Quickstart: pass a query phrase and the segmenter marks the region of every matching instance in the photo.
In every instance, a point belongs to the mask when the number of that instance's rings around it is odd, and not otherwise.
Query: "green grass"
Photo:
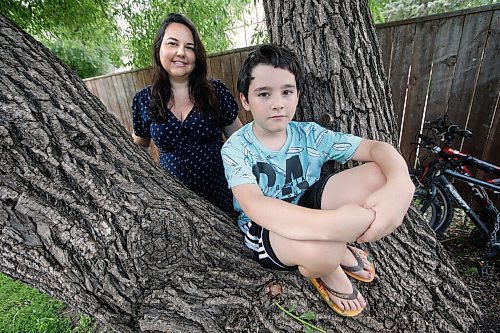
[[[71,320],[62,314],[69,309],[62,301],[55,300],[44,294],[22,283],[15,281],[8,277],[0,273],[0,333],[40,333],[44,332],[51,333],[89,333],[95,331],[93,318],[86,316],[80,316],[79,322],[76,326],[71,323]]]

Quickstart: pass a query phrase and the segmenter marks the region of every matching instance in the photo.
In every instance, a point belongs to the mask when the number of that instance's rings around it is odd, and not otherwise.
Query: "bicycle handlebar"
[[[464,129],[459,128],[457,125],[451,125],[447,128],[447,132],[448,132],[451,134],[456,134],[461,136],[465,138],[469,138],[472,137],[473,133],[471,131]]]

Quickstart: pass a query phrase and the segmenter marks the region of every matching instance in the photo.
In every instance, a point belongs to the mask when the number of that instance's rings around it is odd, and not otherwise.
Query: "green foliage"
[[[13,280],[0,273],[0,333],[39,333],[43,332],[52,333],[89,333],[95,331],[93,321],[89,316],[81,316],[79,324],[73,329],[69,318],[60,315],[66,308],[65,304],[60,301],[54,300],[43,294],[23,284]]]
[[[374,22],[377,23],[382,23],[386,21],[386,19],[382,13],[382,12],[387,4],[390,0],[368,0],[368,5]]]
[[[271,42],[270,41],[269,36],[267,32],[266,26],[264,22],[260,22],[257,26],[251,38],[251,44],[254,45],[262,44]]]
[[[293,305],[288,309],[285,308],[278,303],[274,303],[282,312],[303,324],[304,332],[309,333],[319,332],[322,333],[326,333],[324,330],[316,326],[312,325],[309,321],[316,320],[316,316],[313,312],[309,311],[299,315],[294,313],[297,307],[296,305]]]
[[[110,60],[111,56],[109,48],[102,46],[93,45],[87,46],[78,40],[72,40],[62,39],[64,40],[46,41],[45,44],[51,51],[69,67],[75,71],[80,78],[86,78],[101,75],[108,72],[112,68],[112,64]]]
[[[122,4],[121,15],[129,26],[126,30],[127,46],[131,57],[128,64],[136,68],[151,66],[151,59],[152,41],[162,21],[170,12],[178,12],[187,16],[192,20],[200,34],[202,40],[208,53],[212,53],[226,50],[232,47],[231,38],[229,30],[234,20],[241,17],[245,6],[250,0],[214,0],[210,1],[200,0],[195,1],[169,0],[125,0]]]
[[[121,33],[114,16],[115,0],[47,0],[41,1],[1,0],[0,5],[0,12],[15,22],[24,30],[50,49],[82,78],[103,74],[109,69],[111,65],[121,66]]]
[[[35,1],[14,0],[1,0],[0,5],[0,12],[14,21],[23,29],[50,49],[82,78],[108,73],[113,66],[118,67],[123,65],[125,60],[126,64],[138,68],[151,65],[151,44],[158,27],[166,16],[172,12],[180,12],[191,18],[199,31],[208,53],[226,50],[232,47],[230,31],[233,21],[241,16],[245,6],[252,0],[194,0],[190,1],[180,0],[42,0]]]
[[[497,3],[500,2],[497,0],[369,0],[370,9],[375,23],[380,23],[388,21],[392,21],[403,20],[412,18],[444,13],[459,10]]]

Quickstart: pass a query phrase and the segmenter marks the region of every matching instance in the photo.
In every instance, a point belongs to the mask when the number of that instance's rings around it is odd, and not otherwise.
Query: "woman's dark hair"
[[[238,92],[243,94],[248,100],[248,91],[251,80],[253,79],[251,75],[254,68],[259,65],[269,65],[278,68],[287,70],[295,76],[297,90],[301,91],[303,77],[302,70],[297,57],[292,51],[286,48],[271,44],[263,44],[249,54],[247,58],[241,66],[238,77],[237,86]]]
[[[176,13],[170,13],[161,25],[153,41],[152,59],[153,65],[151,91],[152,99],[149,110],[150,116],[157,121],[165,121],[165,115],[164,110],[172,96],[172,92],[168,74],[161,64],[160,57],[160,51],[165,31],[171,23],[177,23],[182,24],[190,30],[193,36],[194,42],[195,63],[193,71],[189,74],[189,95],[194,104],[202,113],[205,112],[211,113],[219,123],[220,118],[217,95],[213,86],[208,80],[207,75],[207,67],[206,52],[198,33],[193,23],[186,16]]]

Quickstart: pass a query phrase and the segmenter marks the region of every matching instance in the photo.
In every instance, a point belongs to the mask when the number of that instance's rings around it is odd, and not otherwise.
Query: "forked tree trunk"
[[[312,311],[319,315],[315,324],[330,332],[399,331],[467,331],[475,322],[477,308],[439,245],[429,231],[418,223],[408,222],[396,235],[370,248],[378,261],[379,281],[363,289],[371,305],[363,315],[354,319],[344,319],[334,315],[327,309],[311,286],[297,273],[281,273],[264,270],[248,258],[250,254],[242,245],[241,236],[231,221],[217,209],[187,190],[157,166],[131,142],[130,137],[77,77],[36,41],[0,15],[0,201],[0,269],[5,273],[26,282],[82,311],[89,313],[119,332],[152,331],[175,332],[291,332],[301,330],[301,325],[284,316],[266,293],[266,283],[273,281],[281,284],[285,289],[278,301],[285,306],[298,305],[297,311]]]
[[[397,146],[398,135],[389,88],[383,69],[381,51],[366,0],[339,1],[263,0],[269,36],[273,43],[289,47],[297,54],[305,69],[305,80],[301,94],[297,119],[307,121],[315,121],[333,129],[355,134],[367,138],[385,141]],[[471,325],[477,317],[478,310],[462,283],[455,281],[458,275],[427,227],[422,227],[419,218],[410,214],[404,225],[392,236],[368,246],[378,262],[379,283],[364,290],[370,304],[370,318],[361,317],[355,332],[372,332],[370,325],[376,317],[382,331],[403,331],[412,332],[435,331],[464,331],[475,329]]]

